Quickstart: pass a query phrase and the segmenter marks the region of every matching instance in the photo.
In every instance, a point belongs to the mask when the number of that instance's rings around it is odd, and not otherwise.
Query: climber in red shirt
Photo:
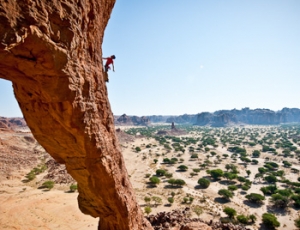
[[[105,58],[102,59],[106,60],[105,66],[104,66],[106,74],[110,68],[109,65],[112,64],[113,72],[114,70],[114,64],[113,60],[116,58],[115,55],[112,55],[112,56]]]

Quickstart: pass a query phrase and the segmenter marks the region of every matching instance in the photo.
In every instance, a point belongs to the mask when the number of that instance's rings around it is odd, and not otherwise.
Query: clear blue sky
[[[107,84],[109,97],[113,113],[118,116],[124,113],[131,115],[169,115],[194,114],[205,111],[211,112],[222,109],[240,109],[244,107],[278,110],[284,107],[299,107],[300,88],[300,0],[226,0],[153,0],[149,1],[133,0],[128,1],[117,0],[116,4],[105,32],[103,47],[103,56],[116,55],[115,66],[116,72],[109,72],[110,80]],[[0,81],[0,116],[12,116],[21,115],[16,108],[17,103],[12,100],[11,86]]]

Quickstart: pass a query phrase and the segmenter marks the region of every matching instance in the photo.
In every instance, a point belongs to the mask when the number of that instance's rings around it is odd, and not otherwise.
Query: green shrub
[[[161,169],[157,169],[156,171],[156,175],[159,176],[164,176],[166,172],[166,170]]]
[[[151,207],[147,206],[144,208],[144,210],[147,215],[149,215],[152,211]]]
[[[172,197],[168,197],[168,201],[170,204],[171,206],[174,202],[174,198]]]
[[[198,183],[201,187],[206,189],[207,188],[210,186],[210,181],[208,179],[204,178],[200,178],[198,181]]]
[[[223,210],[223,211],[231,220],[236,214],[236,210],[232,208],[228,207],[225,207]]]
[[[70,191],[73,192],[74,192],[78,189],[77,184],[71,184],[70,187]]]
[[[153,176],[149,178],[150,182],[155,185],[160,183],[160,179],[158,177],[154,176]]]
[[[45,181],[42,185],[43,188],[48,188],[46,189],[51,190],[54,186],[54,182],[52,181]]]
[[[263,201],[264,199],[265,201],[265,197],[259,194],[255,193],[251,193],[245,196],[250,202],[257,203],[262,203]]]
[[[233,197],[233,192],[229,190],[225,189],[220,189],[218,192],[218,194],[222,196],[224,198],[229,200],[229,199]]]
[[[233,191],[237,190],[239,188],[235,185],[229,185],[228,188],[228,190]]]
[[[272,215],[274,214],[268,213],[264,213],[262,216],[262,221],[266,226],[271,228],[272,229],[280,226],[280,224],[277,219],[276,216]]]
[[[242,223],[243,224],[248,224],[249,218],[249,217],[242,215],[238,215],[237,218],[238,222]]]
[[[179,167],[178,165],[178,169],[181,171],[187,171],[188,167],[184,165],[180,165]]]

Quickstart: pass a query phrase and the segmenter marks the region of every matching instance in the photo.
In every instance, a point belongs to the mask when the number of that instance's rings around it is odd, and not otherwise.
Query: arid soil
[[[68,229],[96,229],[98,225],[98,219],[82,214],[78,208],[77,199],[78,192],[73,193],[69,192],[69,185],[75,181],[69,175],[65,175],[66,172],[62,166],[55,167],[53,160],[34,139],[28,130],[19,131],[7,130],[0,130],[0,225],[0,229],[18,229],[22,230],[47,229],[59,229],[63,230]],[[39,164],[49,162],[49,170],[36,176],[34,180],[27,182],[26,174]],[[38,189],[42,183],[49,177],[57,182],[53,190]]]
[[[275,210],[269,201],[270,197],[266,197],[263,205],[253,205],[248,203],[245,198],[245,194],[256,193],[262,194],[260,188],[268,185],[254,177],[259,168],[267,161],[277,162],[285,173],[285,177],[291,181],[297,181],[299,173],[291,173],[291,168],[281,167],[283,159],[287,160],[291,163],[293,168],[300,169],[299,161],[295,158],[284,158],[280,155],[282,149],[278,150],[279,154],[275,156],[268,152],[262,152],[258,159],[258,164],[245,164],[239,160],[235,161],[230,157],[224,158],[224,154],[232,155],[220,142],[217,147],[209,146],[211,151],[216,152],[216,156],[209,157],[210,161],[214,163],[194,176],[190,174],[192,168],[199,168],[201,164],[207,160],[209,154],[201,150],[195,150],[200,158],[193,160],[189,151],[190,146],[186,146],[185,152],[179,156],[177,151],[165,149],[157,140],[140,135],[129,135],[123,131],[134,127],[117,127],[117,134],[125,161],[128,173],[140,205],[143,210],[147,206],[151,207],[151,216],[161,212],[170,212],[174,210],[190,210],[185,214],[189,219],[198,217],[193,210],[194,206],[199,206],[204,210],[200,217],[203,221],[219,221],[221,217],[227,217],[222,208],[227,206],[235,209],[239,215],[255,215],[257,219],[255,224],[247,225],[248,229],[266,229],[261,223],[261,217],[263,213],[268,212],[274,213],[281,225],[278,229],[295,229],[294,221],[298,216],[297,210],[291,206],[284,210]],[[79,210],[77,204],[77,192],[70,192],[69,186],[76,182],[66,173],[65,168],[55,162],[35,140],[28,130],[17,131],[1,129],[0,134],[0,223],[1,229],[96,229],[99,220],[83,214]],[[207,189],[200,189],[197,183],[199,178],[205,177],[210,178],[205,170],[218,168],[226,171],[225,164],[235,164],[240,175],[252,181],[252,187],[247,191],[238,190],[234,192],[234,196],[229,200],[223,200],[217,192],[230,184],[227,180],[213,181]],[[174,188],[167,183],[168,178],[161,177],[161,183],[154,187],[149,181],[149,175],[155,175],[157,169],[164,169],[173,174],[173,178],[185,180],[186,185]],[[26,176],[34,167],[39,167],[44,164],[48,166],[47,170],[37,175],[35,179],[28,182]],[[270,127],[256,126],[249,126],[248,130],[254,130],[262,137],[270,132]],[[55,187],[50,190],[39,188],[45,180],[55,180]],[[172,165],[163,163],[163,159],[177,157],[182,162]],[[190,132],[187,135],[177,136],[181,138],[193,138],[202,137],[204,133]],[[156,205],[152,200],[148,205],[144,199],[146,197],[161,197],[161,204]],[[244,146],[249,156],[255,150],[261,150],[261,145],[249,146]],[[184,173],[176,168],[181,164],[185,165],[190,169]],[[193,202],[189,204],[183,202],[185,197],[193,197]],[[167,199],[171,196],[174,191],[174,202],[171,206]],[[221,157],[221,162],[215,162],[217,154]],[[245,170],[251,170],[249,177]],[[278,183],[278,188],[283,188],[282,184]],[[140,147],[141,151],[136,151],[136,147]],[[235,180],[235,184],[240,184]]]

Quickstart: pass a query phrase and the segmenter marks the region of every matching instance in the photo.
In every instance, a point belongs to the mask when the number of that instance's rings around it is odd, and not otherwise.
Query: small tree
[[[268,213],[264,213],[262,216],[262,221],[266,226],[271,228],[272,229],[280,226],[280,224],[277,219],[276,216],[272,215],[274,214]]]
[[[262,203],[263,201],[264,199],[265,201],[265,197],[259,194],[255,193],[251,193],[245,196],[250,202],[255,203]]]
[[[282,208],[286,208],[288,206],[290,199],[286,196],[284,196],[280,194],[277,193],[272,195],[271,196],[270,202],[276,207]]]
[[[166,178],[170,178],[174,175],[171,173],[170,173],[166,172],[165,175]]]
[[[181,171],[187,171],[188,167],[184,165],[180,165],[179,167],[178,165],[178,169]]]
[[[234,197],[233,196],[233,195],[232,191],[225,189],[220,189],[218,192],[218,194],[222,196],[224,198],[230,200],[230,198]]]
[[[199,173],[200,172],[200,168],[194,168],[193,171],[195,173]]]
[[[238,221],[243,224],[248,224],[249,219],[250,218],[244,215],[238,215],[237,218]]]
[[[263,179],[269,183],[273,183],[277,182],[277,180],[276,176],[272,175],[269,175],[267,176]]]
[[[149,206],[151,199],[151,198],[146,196],[145,198],[144,196],[144,200]]]
[[[170,197],[167,199],[171,206],[174,202],[174,198],[172,197]]]
[[[199,216],[203,213],[203,209],[198,205],[197,205],[195,206],[194,206],[192,210],[194,211],[192,212],[196,212],[195,213],[198,217],[199,219]]]
[[[172,178],[167,181],[167,182],[173,186],[175,185],[176,181],[176,179]]]
[[[210,170],[210,175],[216,180],[221,179],[219,178],[223,176],[223,171],[220,169],[216,169],[214,170]]]
[[[254,214],[250,214],[252,215],[249,215],[249,219],[251,219],[251,222],[254,223],[256,223],[254,222],[258,219],[257,218]]]
[[[237,190],[239,188],[235,185],[229,185],[228,188],[228,190],[233,191]]]
[[[157,169],[156,171],[156,175],[159,176],[164,176],[166,174],[166,170],[161,169]]]
[[[174,184],[180,187],[181,186],[185,185],[186,183],[184,180],[180,179],[176,179]]]
[[[236,210],[232,208],[228,207],[225,207],[223,210],[223,211],[230,219],[234,218],[234,217],[236,214]]]
[[[71,184],[70,187],[69,187],[71,192],[75,192],[77,189],[77,184]]]
[[[252,157],[255,158],[259,158],[261,153],[260,152],[259,150],[254,150],[252,154]]]
[[[54,182],[52,181],[45,181],[42,185],[43,188],[48,188],[46,189],[51,190],[54,186]]]
[[[197,159],[198,158],[198,154],[196,153],[195,153],[191,155],[191,159]]]
[[[198,181],[198,183],[201,187],[206,189],[207,188],[209,187],[210,183],[210,181],[208,179],[204,178],[200,178]]]
[[[156,186],[156,185],[160,183],[160,179],[158,177],[154,176],[153,176],[149,178],[150,182],[154,185]]]
[[[159,206],[157,205],[162,204],[162,199],[159,197],[153,196],[152,199],[155,203],[155,206]]]
[[[248,176],[249,177],[251,173],[251,171],[250,170],[246,170],[246,172]]]
[[[144,210],[147,215],[149,215],[152,211],[151,207],[147,206],[144,208]]]
[[[139,147],[137,147],[135,148],[136,152],[140,152],[141,150],[141,148]]]

